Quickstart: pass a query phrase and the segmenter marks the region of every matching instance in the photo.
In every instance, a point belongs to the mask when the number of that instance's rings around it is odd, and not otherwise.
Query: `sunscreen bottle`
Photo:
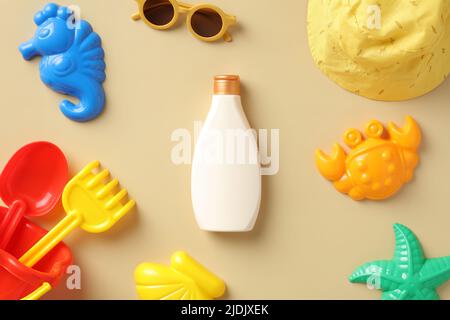
[[[214,232],[244,232],[252,230],[256,222],[260,206],[261,196],[261,172],[256,135],[250,126],[241,104],[239,76],[224,75],[215,77],[214,86],[214,95],[209,113],[200,133],[195,149],[192,167],[191,187],[193,207],[196,219],[201,229]]]

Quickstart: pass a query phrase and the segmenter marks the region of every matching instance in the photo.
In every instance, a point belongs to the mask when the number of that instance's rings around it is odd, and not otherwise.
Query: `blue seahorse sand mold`
[[[37,56],[42,56],[40,67],[41,80],[54,91],[77,98],[80,102],[76,105],[68,100],[61,101],[60,108],[64,115],[73,121],[83,122],[91,120],[97,117],[102,113],[105,103],[105,95],[103,84],[106,78],[105,70],[106,66],[104,60],[105,56],[100,36],[94,32],[90,24],[84,20],[79,20],[70,8],[51,3],[35,15],[34,20],[37,26],[37,30],[33,38],[19,47],[24,59],[29,60]]]

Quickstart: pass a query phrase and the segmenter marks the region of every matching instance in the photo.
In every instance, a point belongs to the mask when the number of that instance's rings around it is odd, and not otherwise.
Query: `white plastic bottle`
[[[210,111],[200,133],[195,150],[192,168],[192,177],[191,186],[193,207],[197,222],[202,230],[217,232],[244,232],[253,230],[258,214],[261,200],[261,170],[256,136],[250,126],[242,107],[240,95],[240,78],[236,76],[215,76],[214,94]]]

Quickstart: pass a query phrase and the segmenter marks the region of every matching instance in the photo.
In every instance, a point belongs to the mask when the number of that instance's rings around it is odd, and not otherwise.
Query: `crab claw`
[[[317,167],[322,175],[326,178],[331,181],[336,181],[340,180],[345,173],[345,169],[346,153],[342,147],[338,144],[334,144],[332,153],[330,156],[326,155],[323,151],[319,150],[316,151],[316,163]]]
[[[395,124],[391,123],[388,126],[388,130],[391,140],[392,141],[397,144],[404,148],[409,149],[416,150],[420,146],[421,140],[421,131],[418,125],[412,117],[408,116],[406,118],[406,123],[403,128],[398,128]]]

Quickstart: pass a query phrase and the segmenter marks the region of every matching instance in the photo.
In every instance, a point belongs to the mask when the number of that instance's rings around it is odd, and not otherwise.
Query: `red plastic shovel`
[[[24,216],[41,216],[50,212],[58,202],[60,198],[64,187],[68,179],[68,165],[65,157],[61,150],[56,146],[47,142],[35,142],[20,149],[10,160],[4,169],[0,177],[0,196],[9,209],[0,225],[0,249],[5,249],[10,241],[17,227]]]

